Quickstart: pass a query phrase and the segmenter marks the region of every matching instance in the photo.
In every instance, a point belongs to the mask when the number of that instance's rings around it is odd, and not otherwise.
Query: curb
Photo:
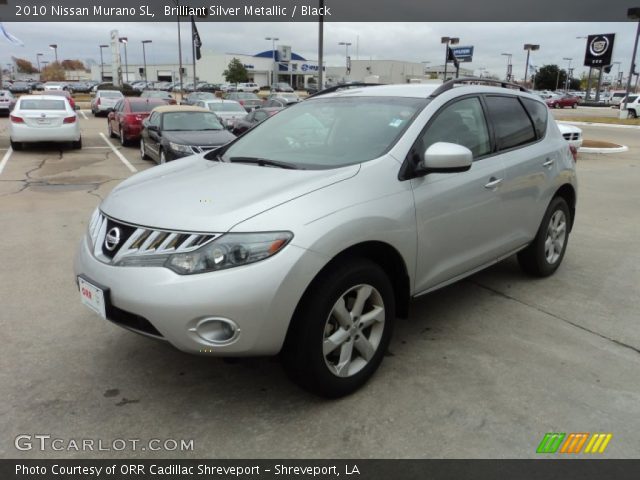
[[[578,149],[578,153],[595,153],[599,154],[618,153],[626,152],[630,149],[628,147],[623,145],[623,146],[612,148],[602,148],[582,147]]]

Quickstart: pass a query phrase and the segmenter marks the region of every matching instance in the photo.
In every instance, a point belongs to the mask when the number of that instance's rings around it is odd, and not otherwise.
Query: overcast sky
[[[574,76],[578,76],[584,70],[582,66],[586,40],[575,37],[603,33],[616,33],[613,61],[622,61],[621,70],[628,73],[636,28],[636,24],[631,22],[619,23],[339,23],[325,23],[325,63],[330,66],[344,65],[345,48],[339,42],[351,42],[350,53],[353,59],[388,59],[412,61],[430,61],[432,65],[443,64],[444,48],[440,43],[440,36],[460,37],[460,45],[473,45],[475,50],[473,63],[464,66],[477,70],[483,67],[502,78],[506,72],[506,58],[501,53],[513,53],[513,73],[518,78],[523,77],[526,54],[523,50],[524,43],[540,44],[540,51],[532,53],[532,63],[538,67],[547,64],[560,64],[564,69],[568,62],[563,57],[573,58]],[[35,63],[36,53],[44,53],[46,60],[53,60],[53,51],[48,48],[48,44],[57,43],[59,59],[93,60],[99,63],[99,44],[109,44],[109,30],[118,29],[120,35],[129,38],[128,59],[130,64],[142,63],[142,50],[140,41],[149,39],[154,42],[147,46],[147,63],[177,63],[177,26],[173,23],[106,23],[5,23],[6,29],[25,43],[24,47],[13,46],[0,37],[0,61],[5,65],[14,56],[26,58]],[[263,38],[270,36],[280,38],[279,44],[290,45],[293,51],[308,59],[317,59],[318,27],[316,23],[224,23],[200,22],[198,26],[204,49],[224,53],[254,54],[271,48],[271,43]],[[182,23],[184,61],[191,61],[190,24]]]

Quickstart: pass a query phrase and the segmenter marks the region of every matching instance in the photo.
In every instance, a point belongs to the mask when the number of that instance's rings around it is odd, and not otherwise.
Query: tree
[[[66,77],[64,68],[62,66],[59,62],[53,62],[43,68],[40,77],[40,81],[60,81],[65,80]]]
[[[31,62],[25,59],[17,58],[12,56],[12,59],[16,66],[18,74],[19,73],[32,74],[38,71]]]
[[[83,62],[79,60],[74,60],[66,59],[68,60],[63,60],[61,63],[62,68],[65,70],[75,71],[76,70],[85,70],[85,66]]]
[[[229,63],[227,69],[223,73],[225,80],[230,83],[235,83],[246,82],[248,79],[248,74],[247,70],[241,62],[237,58],[233,58]]]
[[[563,88],[566,80],[566,74],[565,70],[559,70],[558,65],[544,65],[539,70],[535,76],[535,88],[538,90],[556,90],[556,84],[558,89]]]

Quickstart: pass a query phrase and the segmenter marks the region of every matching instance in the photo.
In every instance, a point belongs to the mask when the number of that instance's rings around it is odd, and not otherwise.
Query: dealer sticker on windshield
[[[104,291],[98,287],[90,283],[81,277],[78,277],[78,281],[82,303],[101,316],[106,319],[106,312],[104,295]]]

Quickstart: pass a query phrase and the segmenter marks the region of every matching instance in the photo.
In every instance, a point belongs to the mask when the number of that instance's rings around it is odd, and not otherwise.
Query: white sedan
[[[82,145],[79,123],[76,113],[71,107],[67,99],[63,97],[50,95],[28,95],[20,97],[10,116],[10,142],[13,150],[21,150],[24,143],[37,142],[72,142],[73,148],[80,149]]]
[[[567,140],[570,145],[578,149],[582,146],[583,142],[582,130],[575,126],[564,123],[557,122],[557,124],[563,137]]]

